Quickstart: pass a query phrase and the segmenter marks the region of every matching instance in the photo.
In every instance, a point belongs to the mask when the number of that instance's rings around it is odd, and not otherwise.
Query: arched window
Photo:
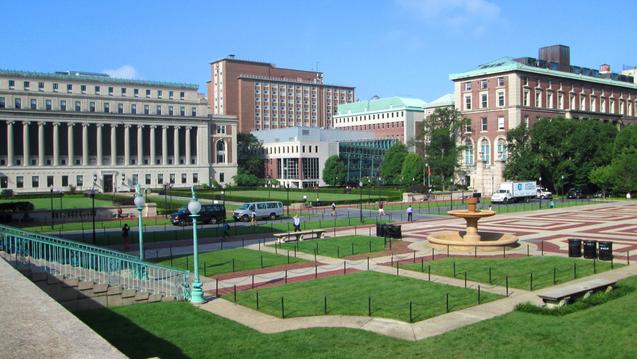
[[[469,139],[468,138],[465,142],[465,146],[464,161],[465,165],[470,166],[474,164],[474,153],[473,142]]]
[[[226,163],[226,145],[224,141],[222,140],[218,140],[216,144],[216,162],[219,163]]]
[[[480,147],[480,152],[482,161],[488,163],[490,162],[490,147],[489,143],[487,139],[483,139],[481,142]]]
[[[506,161],[508,156],[507,145],[505,140],[501,138],[497,141],[497,146],[498,160],[502,161]]]

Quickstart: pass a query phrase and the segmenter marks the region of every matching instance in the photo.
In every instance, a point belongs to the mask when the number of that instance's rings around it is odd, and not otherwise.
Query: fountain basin
[[[515,248],[518,244],[518,237],[510,233],[482,232],[476,233],[478,240],[468,235],[467,231],[441,231],[428,234],[428,239],[430,246],[439,249],[466,250],[464,251],[474,250],[477,246],[482,250],[499,250],[503,247]]]

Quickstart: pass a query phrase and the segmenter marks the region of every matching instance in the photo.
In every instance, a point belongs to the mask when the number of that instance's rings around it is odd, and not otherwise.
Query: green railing
[[[50,236],[32,233],[6,226],[0,226],[0,250],[5,252],[8,259],[21,269],[45,272],[60,278],[91,282],[95,284],[107,284],[113,286],[118,286],[125,290],[129,289],[181,300],[189,300],[190,292],[189,272],[166,267],[141,261],[136,257],[115,251],[66,240]]]

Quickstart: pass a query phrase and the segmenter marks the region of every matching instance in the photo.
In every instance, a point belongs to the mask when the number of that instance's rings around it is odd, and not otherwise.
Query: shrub
[[[618,286],[609,292],[597,292],[585,299],[576,300],[574,303],[551,309],[537,306],[531,303],[521,303],[516,306],[515,310],[528,313],[548,315],[561,316],[602,304],[606,303],[610,300],[619,298],[633,291],[635,288],[622,286]]]
[[[12,189],[5,189],[0,193],[0,197],[5,198],[10,198],[14,197],[14,193]]]

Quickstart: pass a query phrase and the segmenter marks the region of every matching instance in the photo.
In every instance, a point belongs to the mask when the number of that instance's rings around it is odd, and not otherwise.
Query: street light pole
[[[290,202],[289,197],[289,182],[286,182],[286,187],[287,205],[287,217],[289,217]]]
[[[136,190],[135,194],[134,203],[137,209],[138,213],[138,228],[139,250],[139,257],[142,262],[144,260],[143,237],[143,224],[142,219],[143,215],[143,211],[145,204],[145,200],[143,195],[141,191],[139,183],[136,186]]]
[[[360,221],[362,224],[363,220],[362,205],[362,199],[363,185],[362,181],[359,181],[359,191],[360,197],[359,201],[360,215]]]
[[[164,183],[163,188],[164,186],[164,212],[165,212],[164,216],[167,218],[168,209],[167,204],[167,194],[168,184]]]
[[[453,195],[454,185],[453,176],[450,181],[451,182],[450,189],[450,194],[451,192],[450,199],[450,210],[453,210]]]
[[[54,220],[53,203],[53,186],[51,186],[50,189],[50,194],[51,212],[51,229],[55,228],[54,227]]]
[[[188,209],[191,214],[193,229],[193,253],[194,275],[191,293],[191,303],[196,304],[201,304],[205,302],[203,294],[202,284],[199,279],[198,256],[197,220],[202,206],[196,197],[194,186],[191,187],[192,197],[188,205]]]

